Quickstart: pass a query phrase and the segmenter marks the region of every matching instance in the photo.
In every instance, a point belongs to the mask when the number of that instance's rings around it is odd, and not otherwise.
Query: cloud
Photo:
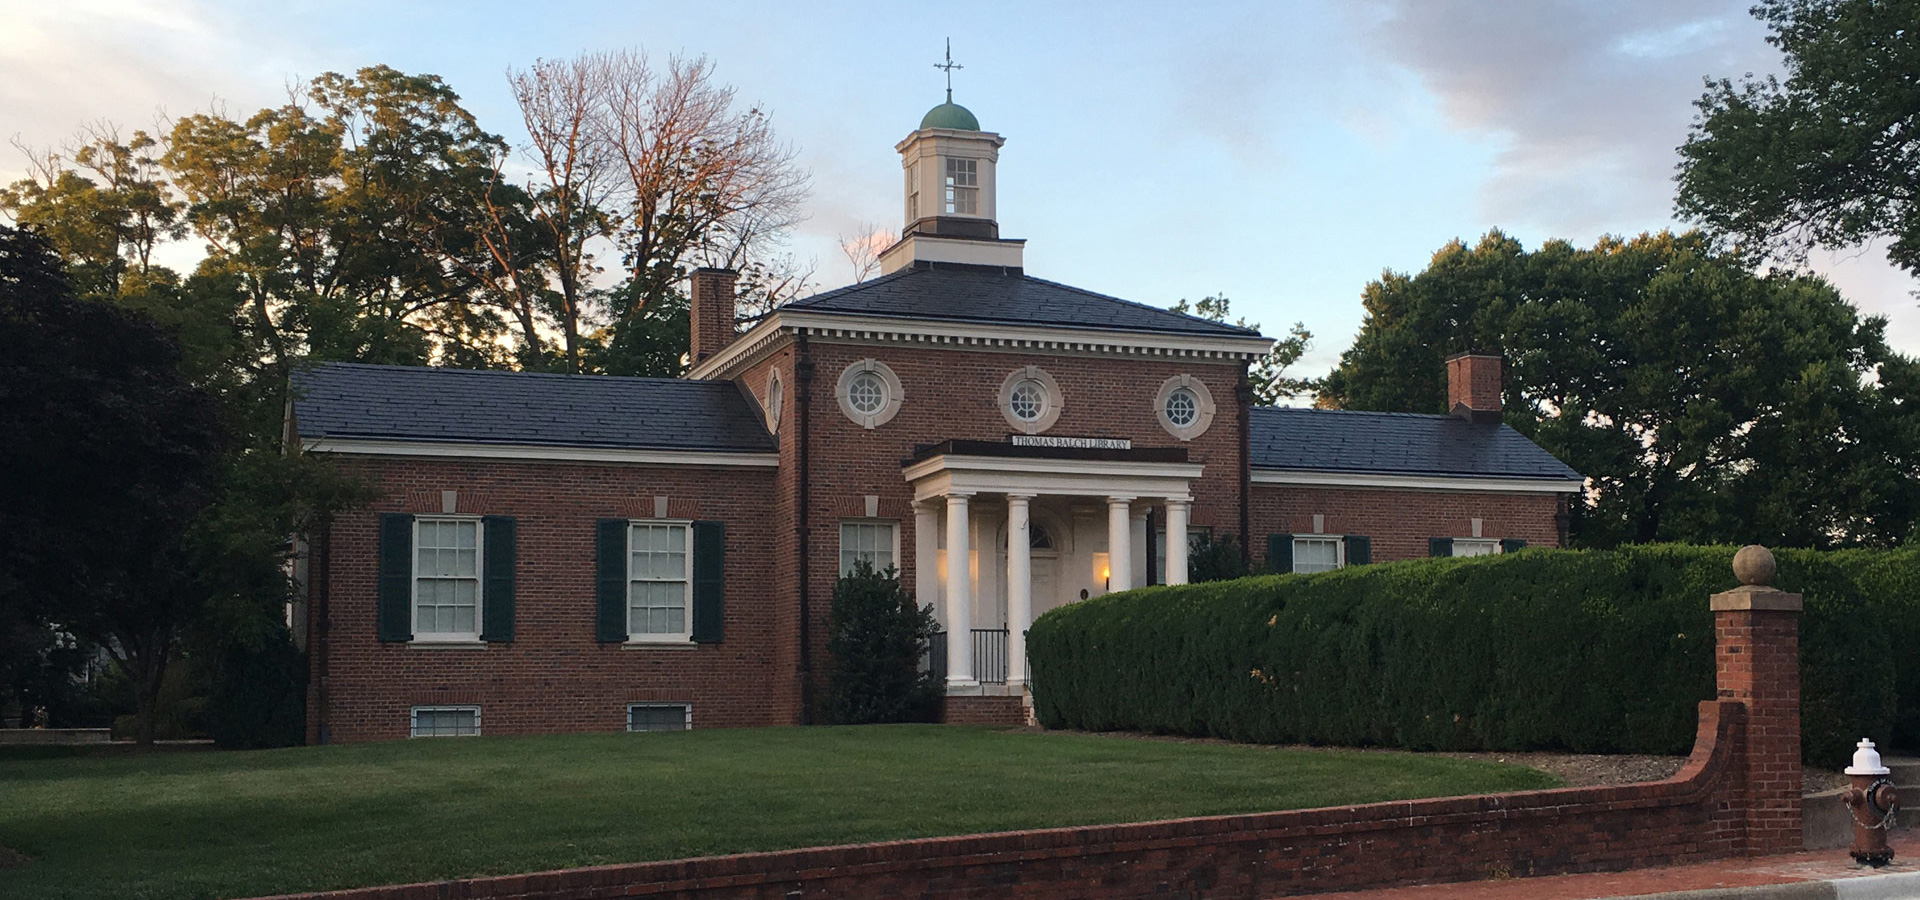
[[[1602,232],[1657,227],[1670,216],[1675,148],[1683,142],[1704,77],[1733,76],[1777,65],[1776,52],[1764,43],[1764,28],[1747,15],[1745,0],[1622,0],[1604,3],[1540,0],[1385,0],[1369,7],[1368,43],[1391,63],[1411,69],[1438,100],[1451,127],[1482,136],[1497,148],[1492,175],[1481,191],[1482,214],[1490,221],[1530,225],[1580,240]]]

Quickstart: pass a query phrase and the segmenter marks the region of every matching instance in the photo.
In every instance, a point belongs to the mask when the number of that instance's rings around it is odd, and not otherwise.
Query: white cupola
[[[927,112],[917,129],[895,146],[901,157],[905,181],[905,213],[901,239],[881,254],[882,272],[891,272],[921,261],[1021,268],[1024,240],[1000,240],[996,217],[997,153],[1006,140],[1001,135],[981,130],[977,118],[967,109],[952,102],[951,87],[946,101]]]

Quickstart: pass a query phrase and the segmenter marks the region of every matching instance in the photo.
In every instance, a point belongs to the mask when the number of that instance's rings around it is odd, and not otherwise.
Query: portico
[[[1203,465],[1188,462],[1185,448],[1129,449],[1018,446],[984,441],[952,441],[923,448],[905,463],[902,474],[914,488],[916,589],[923,602],[931,598],[946,633],[945,664],[948,694],[997,693],[1020,693],[1027,682],[1025,632],[1036,615],[1060,604],[1146,583],[1149,511],[1158,506],[1165,511],[1164,570],[1167,583],[1185,583],[1192,483],[1202,475]]]

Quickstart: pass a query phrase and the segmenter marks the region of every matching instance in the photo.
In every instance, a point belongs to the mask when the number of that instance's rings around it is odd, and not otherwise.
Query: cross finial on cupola
[[[951,55],[951,38],[946,38],[946,45],[945,62],[933,64],[935,68],[944,70],[946,77],[946,101],[951,105],[953,98],[952,83],[951,79],[953,70],[965,67],[953,61]]]

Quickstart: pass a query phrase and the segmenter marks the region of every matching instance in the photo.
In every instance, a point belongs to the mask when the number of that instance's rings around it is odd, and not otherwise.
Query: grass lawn
[[[220,898],[886,839],[1272,810],[1555,786],[1553,777],[1521,767],[1411,754],[1328,752],[935,726],[872,726],[430,740],[248,752],[0,754],[0,844],[34,858],[22,867],[0,870],[0,898]]]

